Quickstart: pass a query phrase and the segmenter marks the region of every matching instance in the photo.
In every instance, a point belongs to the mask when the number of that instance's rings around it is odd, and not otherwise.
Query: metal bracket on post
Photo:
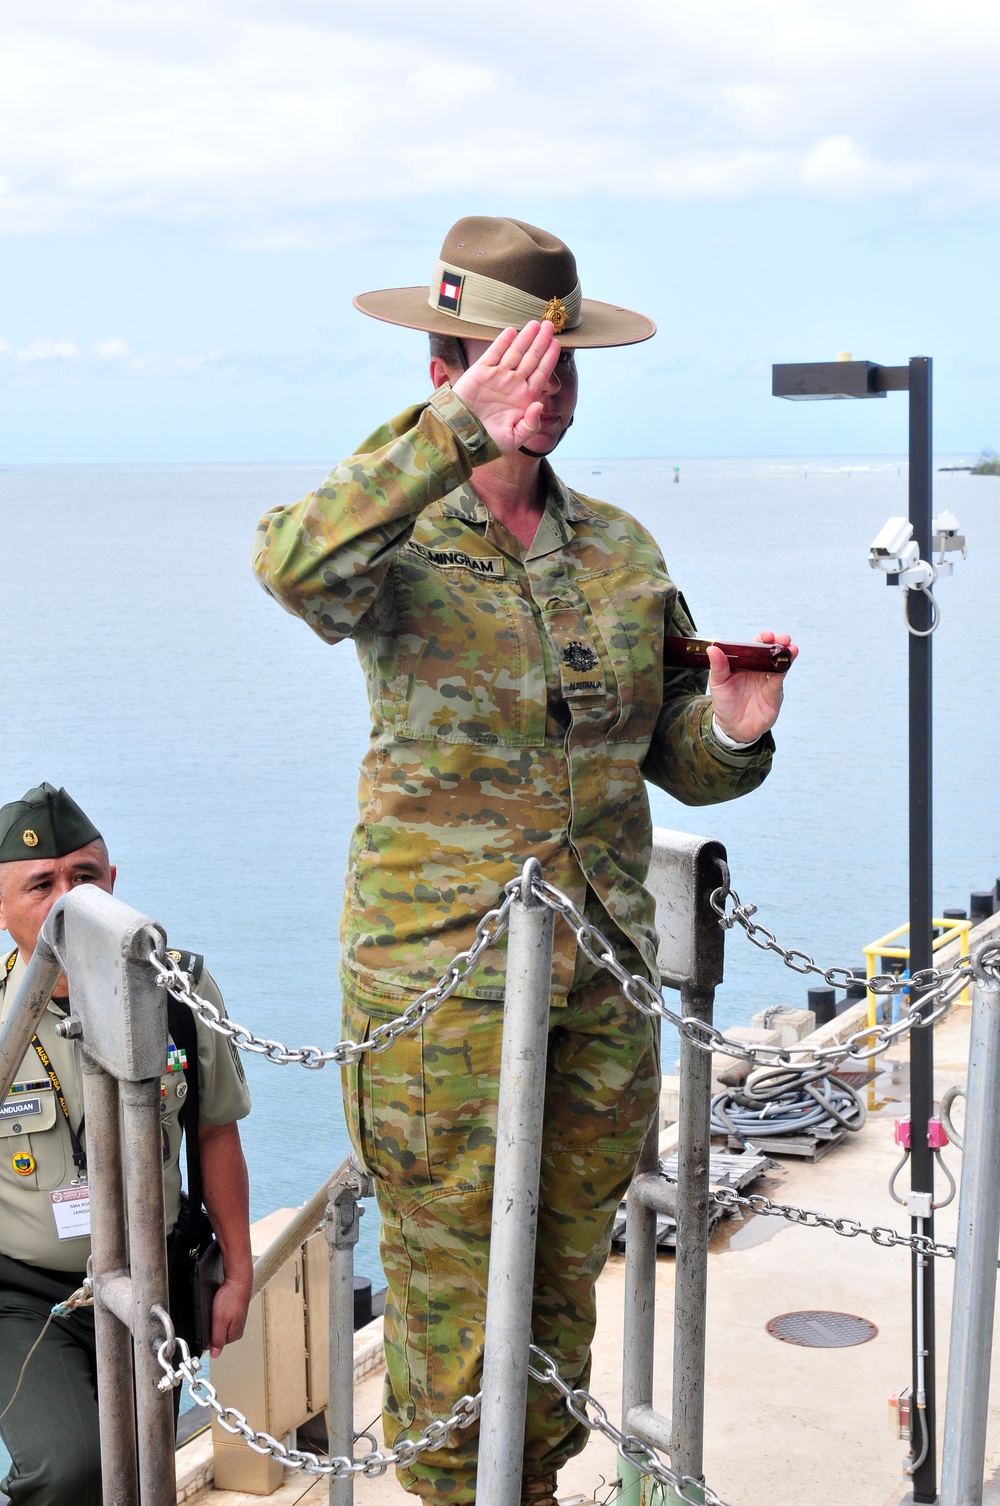
[[[329,1393],[327,1419],[329,1456],[354,1457],[354,1250],[360,1238],[360,1220],[364,1210],[358,1200],[373,1191],[370,1176],[352,1161],[345,1167],[340,1168],[328,1185],[325,1228],[329,1257]],[[340,1479],[331,1476],[329,1487],[329,1506],[351,1506],[354,1498],[354,1476]]]
[[[85,1054],[98,1066],[120,1081],[136,1082],[162,1076],[166,1069],[167,1016],[166,995],[157,983],[148,960],[151,952],[165,946],[165,933],[154,922],[92,884],[79,886],[54,906],[42,929],[41,938],[58,958],[69,982],[71,1015],[80,1021]]]
[[[955,1289],[964,1299],[953,1304],[942,1463],[941,1506],[968,1506],[983,1499],[986,1434],[1000,1234],[1000,983],[982,967],[986,952],[997,953],[996,941],[989,941],[977,952],[970,1041],[965,1139],[963,1152],[956,1249]]]
[[[643,1149],[627,1203],[623,1381],[623,1431],[669,1453],[674,1469],[698,1479],[702,1474],[708,1222],[708,1174],[710,1139],[711,1057],[682,1039],[677,1185],[667,1184],[658,1173],[658,1122]],[[647,888],[655,895],[659,969],[662,983],[680,991],[684,1014],[711,1023],[714,991],[724,975],[724,933],[708,901],[722,881],[727,851],[718,841],[656,828]],[[672,1211],[677,1223],[672,1415],[668,1417],[653,1407],[654,1333],[657,1211]],[[628,1506],[647,1500],[649,1483],[626,1461],[622,1466]]]
[[[155,1310],[168,1307],[160,1116],[160,1079],[166,1069],[167,1001],[149,963],[150,954],[165,945],[165,934],[152,921],[89,883],[74,890],[52,907],[39,939],[57,958],[69,984],[71,1033],[81,1044],[91,1192],[92,1234],[102,1465],[106,1498],[124,1506],[173,1506],[176,1494],[172,1405],[170,1395],[159,1390],[161,1372],[155,1356],[163,1331]],[[132,1426],[132,1367],[129,1363],[129,1332],[135,1369],[136,1429]],[[129,1229],[129,1271],[125,1271],[125,1221]],[[138,1482],[135,1470],[135,1434],[138,1438]]]
[[[524,865],[521,888],[510,913],[499,1096],[483,1374],[477,1500],[492,1506],[516,1506],[520,1503],[540,1168],[552,975],[554,913],[534,897],[531,886],[542,870],[534,857]]]

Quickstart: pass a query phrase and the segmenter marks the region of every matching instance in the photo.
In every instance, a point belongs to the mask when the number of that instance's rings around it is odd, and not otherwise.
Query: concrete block
[[[753,1015],[751,1023],[753,1027],[760,1029],[769,1029],[778,1032],[781,1046],[786,1047],[796,1045],[806,1036],[812,1033],[816,1028],[815,1015],[812,1010],[781,1006],[777,1006]]]
[[[763,1046],[778,1046],[782,1043],[778,1029],[765,1030],[753,1027],[745,1027],[735,1026],[723,1031],[726,1038],[738,1043],[752,1047]],[[713,1083],[723,1087],[719,1082],[720,1075],[731,1070],[742,1059],[715,1051],[712,1055],[712,1073]]]

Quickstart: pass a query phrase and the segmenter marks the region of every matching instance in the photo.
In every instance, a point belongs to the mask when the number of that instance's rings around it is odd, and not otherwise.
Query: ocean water
[[[285,1042],[331,1045],[338,1037],[337,928],[343,870],[368,722],[362,677],[351,645],[329,649],[263,594],[246,563],[255,521],[267,506],[296,499],[322,480],[325,465],[295,466],[117,466],[9,468],[0,472],[0,642],[4,669],[0,804],[43,779],[66,786],[102,827],[119,868],[118,894],[165,925],[171,942],[204,952],[236,1019]],[[673,483],[673,462],[577,460],[561,467],[570,485],[629,508],[653,531],[703,633],[740,639],[766,626],[793,631],[802,656],[789,677],[773,775],[759,792],[733,805],[690,810],[651,790],[656,824],[718,837],[729,849],[734,885],[786,945],[804,948],[830,964],[859,964],[862,945],[906,918],[906,643],[900,595],[867,566],[867,547],[889,514],[906,512],[906,463],[890,458],[687,460]],[[936,904],[961,904],[1000,874],[997,775],[996,579],[1000,563],[1000,480],[939,473],[935,506],[956,512],[969,538],[970,556],[938,589],[943,621],[935,639]],[[256,1107],[244,1128],[254,1217],[307,1198],[348,1150],[337,1074],[269,1065],[251,1056],[246,1065]],[[717,1019],[731,1025],[772,1003],[805,1004],[806,983],[735,935],[727,941],[727,977],[717,999]],[[376,1214],[369,1204],[357,1266],[379,1281]],[[672,1065],[677,1043],[667,1032],[663,1060]]]

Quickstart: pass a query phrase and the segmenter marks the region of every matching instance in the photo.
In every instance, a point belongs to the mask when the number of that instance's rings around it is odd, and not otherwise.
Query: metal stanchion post
[[[176,1506],[173,1415],[171,1394],[157,1389],[162,1373],[155,1355],[164,1335],[152,1312],[153,1306],[168,1307],[165,1224],[163,1198],[159,1078],[136,1082],[122,1081],[119,1087],[125,1145],[137,1414],[141,1506]]]
[[[126,1272],[128,1262],[121,1136],[117,1082],[84,1054],[82,1061],[91,1216],[92,1263],[95,1289],[101,1279]],[[97,1351],[97,1378],[100,1401],[102,1481],[105,1501],[116,1506],[138,1506],[139,1492],[136,1459],[131,1335],[128,1326],[101,1301],[94,1302]]]
[[[655,1336],[655,1298],[657,1209],[654,1202],[641,1196],[642,1178],[658,1177],[659,1114],[643,1145],[627,1201],[625,1264],[625,1294],[622,1411],[623,1427],[626,1432],[632,1427],[631,1419],[639,1407],[651,1413]],[[621,1491],[615,1506],[644,1506],[660,1488],[623,1456],[618,1462]],[[663,1442],[667,1447],[669,1436]]]
[[[682,1474],[700,1479],[703,1471],[708,1248],[708,1211],[712,1057],[685,1038],[681,1041],[675,1296],[671,1465]],[[711,1024],[714,992],[681,987],[682,1012]]]
[[[941,1506],[979,1506],[982,1501],[989,1389],[1000,1235],[1000,985],[979,979],[974,989],[967,1091],[967,1106],[956,1245],[955,1300],[953,1304],[942,1467]]]
[[[541,866],[532,858],[525,864],[520,895],[511,908],[507,963],[485,1339],[477,1497],[482,1506],[517,1506],[520,1501],[542,1130],[543,1123],[549,1013],[552,981],[553,913],[531,895],[531,878],[541,877]]]
[[[670,1454],[672,1467],[696,1479],[702,1474],[711,1088],[711,1057],[683,1037],[681,1044],[677,1182],[668,1182],[658,1173],[658,1135],[656,1127],[644,1147],[628,1199],[623,1374],[623,1431]],[[723,976],[724,936],[710,902],[725,863],[725,850],[717,841],[656,829],[647,884],[657,901],[658,961],[662,982],[680,991],[683,1014],[711,1023],[715,988]],[[653,1403],[657,1210],[671,1213],[676,1221],[675,1310],[671,1416],[657,1411]],[[619,1464],[624,1506],[644,1506],[677,1501],[676,1493],[623,1459]]]
[[[348,1177],[334,1179],[329,1185],[325,1232],[329,1255],[329,1378],[328,1423],[329,1455],[354,1458],[354,1250],[359,1238],[361,1209],[358,1202],[358,1186]],[[329,1506],[351,1506],[354,1498],[354,1480],[351,1476],[344,1479],[331,1478],[329,1484]]]

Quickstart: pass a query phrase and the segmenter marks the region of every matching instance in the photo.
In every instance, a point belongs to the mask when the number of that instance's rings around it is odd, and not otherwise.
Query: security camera
[[[961,553],[963,560],[967,556],[966,537],[958,531],[961,526],[957,518],[949,511],[945,510],[933,519],[932,550],[938,552],[938,562],[939,573],[951,573],[950,564],[946,570],[941,568],[946,564],[945,555],[955,553]]]
[[[912,538],[912,525],[906,517],[893,517],[888,520],[871,545],[869,553],[869,561],[873,568],[885,568],[883,561],[903,558],[905,546]]]
[[[961,526],[957,518],[948,509],[938,514],[933,520],[933,529],[936,534],[946,535],[950,537],[957,534]]]

